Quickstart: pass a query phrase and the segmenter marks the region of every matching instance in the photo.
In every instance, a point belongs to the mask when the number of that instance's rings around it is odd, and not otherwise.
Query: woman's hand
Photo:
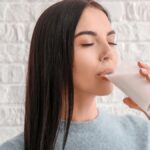
[[[150,66],[140,62],[138,62],[138,66],[140,67],[140,71],[139,71],[142,76],[145,77],[150,83]]]
[[[140,67],[139,73],[150,82],[150,66],[140,62],[138,62],[138,66]],[[148,118],[150,121],[150,116],[148,116],[148,114],[141,108],[131,99],[128,97],[127,97],[123,99],[124,103],[130,107],[131,108],[132,108],[142,111]]]

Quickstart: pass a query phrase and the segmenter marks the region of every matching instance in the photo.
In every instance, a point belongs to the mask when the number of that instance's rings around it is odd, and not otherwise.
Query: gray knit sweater
[[[150,150],[150,121],[140,117],[127,114],[122,116],[115,115],[105,111],[99,111],[99,112],[98,116],[94,119],[89,121],[83,122],[71,122],[71,125],[67,142],[65,149],[66,150]],[[8,140],[0,146],[0,150],[24,150],[24,147],[23,132],[13,138],[9,140]],[[58,138],[56,142],[56,150],[62,150],[62,146],[64,131],[64,121],[62,121],[61,124],[59,133]]]

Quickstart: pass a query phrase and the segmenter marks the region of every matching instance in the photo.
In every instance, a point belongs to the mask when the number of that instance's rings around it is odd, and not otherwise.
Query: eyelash
[[[94,45],[94,43],[90,43],[86,44],[81,44],[83,47],[90,46]]]
[[[86,44],[80,44],[84,47],[86,47],[94,45],[94,43],[90,43]],[[110,42],[108,43],[111,45],[116,46],[118,44]]]
[[[112,45],[116,46],[118,44],[116,43],[109,42],[110,45]]]

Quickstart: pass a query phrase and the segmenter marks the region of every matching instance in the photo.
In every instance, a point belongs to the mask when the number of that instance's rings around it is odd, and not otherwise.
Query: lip
[[[114,73],[114,69],[107,68],[109,69],[105,69],[104,71],[98,73],[97,76],[99,76],[106,80],[110,80],[104,75],[106,75]]]
[[[111,74],[115,71],[111,69],[107,69],[109,70],[105,70],[103,71],[98,73],[97,75],[99,76],[103,76],[109,74]]]

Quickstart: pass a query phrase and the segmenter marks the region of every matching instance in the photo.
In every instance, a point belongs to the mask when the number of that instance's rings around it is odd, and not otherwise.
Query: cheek
[[[82,72],[75,72],[74,75],[73,80],[74,84],[74,88],[78,90],[79,91],[89,92],[94,91],[91,89],[95,88],[95,85],[97,84],[94,84],[95,82],[94,76],[93,78],[91,73],[84,73],[87,71],[85,70]]]
[[[81,51],[77,53],[74,56],[73,74],[74,86],[75,86],[79,88],[84,88],[84,89],[88,87],[89,86],[89,82],[91,82],[92,83],[94,79],[95,72],[94,72],[96,69],[96,55],[92,53],[87,53],[82,51],[81,53]]]
[[[112,55],[112,61],[114,68],[116,68],[120,60],[120,56],[119,51],[115,48],[113,48],[112,52],[113,50]]]
[[[75,72],[79,73],[86,72],[84,73],[94,70],[94,65],[96,65],[96,59],[97,55],[92,48],[90,49],[86,49],[78,48],[75,50],[74,57],[74,62],[73,67]]]

